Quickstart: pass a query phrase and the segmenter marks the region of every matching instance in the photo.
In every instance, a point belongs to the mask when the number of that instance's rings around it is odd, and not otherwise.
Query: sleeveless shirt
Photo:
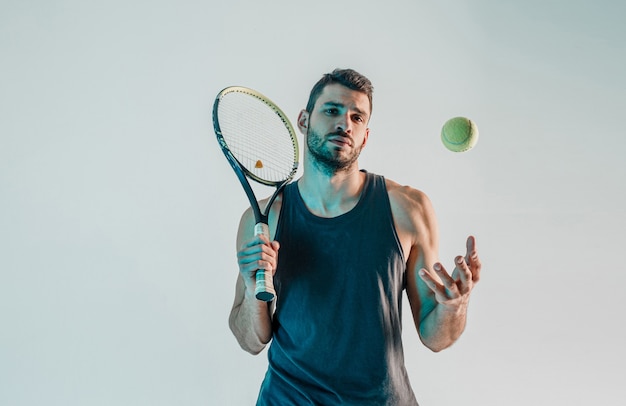
[[[402,292],[405,286],[405,260],[394,225],[384,177],[366,172],[366,181],[359,201],[353,209],[337,217],[324,218],[313,215],[307,208],[299,192],[297,182],[288,185],[284,191],[275,239],[281,244],[274,283],[278,294],[273,320],[273,335],[268,354],[269,366],[260,390],[257,405],[392,405],[396,406],[417,405],[405,368],[401,334]]]

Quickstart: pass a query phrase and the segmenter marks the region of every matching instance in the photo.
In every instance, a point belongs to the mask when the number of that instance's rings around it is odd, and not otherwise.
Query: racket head
[[[295,176],[299,163],[299,148],[295,131],[286,115],[277,105],[264,95],[252,89],[240,86],[231,86],[220,91],[215,100],[213,107],[213,124],[217,139],[223,151],[233,166],[238,165],[246,176],[255,181],[265,185],[279,187],[285,184]]]

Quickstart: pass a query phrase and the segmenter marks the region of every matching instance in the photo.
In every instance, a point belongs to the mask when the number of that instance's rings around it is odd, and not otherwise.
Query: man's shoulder
[[[394,181],[385,179],[392,213],[397,232],[405,250],[405,254],[408,255],[409,247],[413,247],[424,243],[424,238],[428,238],[436,229],[436,217],[429,197],[422,191],[412,187],[400,184]]]
[[[385,178],[385,183],[389,196],[393,208],[394,205],[408,210],[415,209],[425,206],[430,207],[431,203],[429,197],[421,190],[406,185],[402,185],[392,180]]]

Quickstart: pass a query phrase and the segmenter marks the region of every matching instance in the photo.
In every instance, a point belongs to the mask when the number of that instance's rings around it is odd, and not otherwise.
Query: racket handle
[[[271,272],[266,272],[262,269],[258,269],[256,272],[256,278],[255,297],[259,300],[266,302],[271,302],[275,297],[275,291],[273,281],[273,277]],[[269,231],[269,227],[267,224],[260,222],[255,225],[255,235],[265,235],[268,239],[270,238]]]

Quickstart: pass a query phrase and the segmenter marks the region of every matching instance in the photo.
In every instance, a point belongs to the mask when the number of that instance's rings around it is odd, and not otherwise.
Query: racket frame
[[[221,149],[240,182],[248,199],[255,218],[255,226],[254,231],[255,235],[263,234],[270,240],[268,221],[269,212],[273,203],[286,185],[291,182],[297,171],[299,164],[299,148],[295,130],[285,114],[274,102],[255,90],[241,86],[230,86],[219,92],[215,99],[213,107],[213,125],[216,136]],[[281,181],[269,181],[256,175],[245,167],[234,155],[231,151],[222,133],[218,117],[219,105],[222,98],[230,92],[240,92],[259,99],[275,112],[284,124],[290,135],[294,148],[294,163],[291,171],[287,178]],[[275,299],[275,292],[272,274],[260,268],[256,273],[255,297],[259,300],[270,302]],[[265,206],[264,211],[260,208],[257,198],[247,178],[267,186],[272,186],[276,188]]]

